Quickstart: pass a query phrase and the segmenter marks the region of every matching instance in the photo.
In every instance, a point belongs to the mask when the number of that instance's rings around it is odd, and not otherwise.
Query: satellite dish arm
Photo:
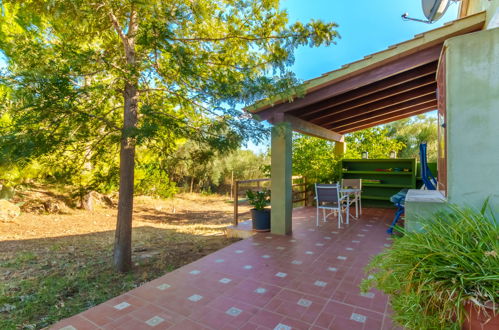
[[[407,13],[405,13],[401,15],[402,19],[406,21],[414,21],[428,24],[432,24],[434,23],[433,21],[425,20],[414,18],[412,18],[408,16],[409,14]]]

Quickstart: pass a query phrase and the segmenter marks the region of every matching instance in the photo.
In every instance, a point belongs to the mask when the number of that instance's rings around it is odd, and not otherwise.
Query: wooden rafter
[[[358,107],[350,109],[347,111],[339,113],[331,113],[327,116],[322,117],[320,120],[312,120],[313,123],[327,128],[333,124],[339,122],[356,117],[356,116],[369,113],[412,100],[419,98],[422,96],[431,95],[435,98],[436,88],[436,84],[432,84],[411,90],[405,93],[399,94]]]
[[[305,120],[312,120],[313,122],[320,123],[323,119],[332,117],[332,115],[337,116],[338,114],[347,112],[351,110],[359,109],[361,107],[368,106],[373,103],[387,99],[392,99],[398,95],[402,95],[414,90],[430,85],[435,85],[436,83],[434,75],[428,75],[423,77],[395,87],[388,89],[366,96],[357,99],[339,106],[328,108],[311,116],[307,112],[302,116],[298,116]]]
[[[403,114],[407,114],[431,107],[435,110],[437,105],[436,98],[432,95],[428,95],[420,98],[402,103],[398,105],[392,106],[384,109],[380,111],[362,115],[343,122],[337,123],[330,128],[336,131],[340,131],[346,129],[363,125],[369,122],[376,122],[380,120],[388,119],[391,116],[397,116]]]
[[[291,111],[290,114],[297,116],[304,119],[310,118],[313,115],[326,109],[335,107],[361,98],[402,85],[424,77],[435,77],[437,68],[437,62],[432,62],[415,69],[404,72],[393,77],[388,78],[369,85],[343,94],[335,97],[312,105],[303,109]]]
[[[276,113],[283,113],[303,108],[328,99],[341,94],[376,82],[381,80],[418,67],[438,60],[442,48],[442,44],[423,50],[417,53],[397,59],[385,65],[360,74],[349,79],[343,80],[310,93],[302,98],[296,99],[290,103],[283,103],[262,111],[258,112],[259,117],[265,120],[272,117]]]
[[[346,129],[338,132],[338,133],[343,134],[345,134],[356,131],[372,127],[388,123],[395,121],[413,116],[435,110],[436,109],[436,105],[434,106],[430,106],[427,108],[423,108],[419,110],[412,112],[407,113],[403,113],[399,115],[392,115],[387,119],[375,121],[360,126],[356,126],[350,129]]]

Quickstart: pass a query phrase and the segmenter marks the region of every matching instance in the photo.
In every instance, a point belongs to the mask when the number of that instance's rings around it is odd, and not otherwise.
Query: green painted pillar
[[[292,138],[292,134],[291,125],[286,122],[282,122],[272,127],[271,140],[271,229],[271,233],[284,235],[291,234],[292,230]]]
[[[340,158],[343,157],[346,152],[346,148],[347,148],[346,142],[335,142],[334,151],[335,155]]]

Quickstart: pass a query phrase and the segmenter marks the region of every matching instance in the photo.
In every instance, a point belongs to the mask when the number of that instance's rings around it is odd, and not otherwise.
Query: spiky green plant
[[[361,289],[365,292],[374,286],[389,295],[394,312],[393,319],[405,328],[412,329],[459,329],[465,318],[464,304],[469,301],[482,306],[487,305],[498,311],[499,295],[499,224],[486,203],[480,212],[467,208],[450,206],[448,211],[435,214],[431,219],[423,219],[426,224],[422,232],[414,233],[400,229],[402,236],[394,239],[392,247],[377,255],[365,269],[369,277],[362,282]]]

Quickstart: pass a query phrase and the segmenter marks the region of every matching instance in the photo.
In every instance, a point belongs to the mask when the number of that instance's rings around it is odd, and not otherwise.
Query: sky
[[[339,68],[343,65],[360,59],[369,54],[383,50],[389,46],[412,38],[417,34],[442,26],[446,22],[456,20],[458,12],[458,4],[452,4],[444,16],[438,21],[433,24],[402,20],[401,15],[407,12],[413,18],[425,19],[421,6],[421,0],[281,0],[281,6],[288,11],[290,22],[298,21],[305,22],[315,19],[320,19],[324,21],[333,21],[339,25],[338,31],[341,36],[336,45],[316,48],[301,47],[295,51],[295,63],[291,68],[299,79],[304,80],[314,78],[322,74]],[[268,143],[256,146],[250,143],[247,148],[259,153],[267,149]]]

